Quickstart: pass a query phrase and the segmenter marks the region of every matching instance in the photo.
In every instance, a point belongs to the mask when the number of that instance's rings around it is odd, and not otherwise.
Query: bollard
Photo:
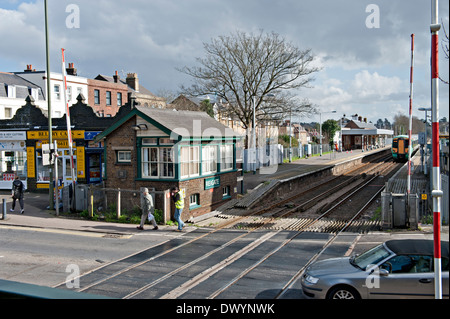
[[[7,218],[7,211],[6,200],[4,197],[2,200],[2,220],[6,220]]]
[[[121,193],[120,188],[118,188],[117,205],[117,219],[119,219],[121,215]]]

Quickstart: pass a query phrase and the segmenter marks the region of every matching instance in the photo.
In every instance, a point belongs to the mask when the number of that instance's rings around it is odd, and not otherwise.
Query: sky
[[[300,99],[307,98],[323,113],[322,120],[357,114],[373,122],[387,118],[392,124],[395,114],[409,115],[411,49],[411,34],[415,34],[415,47],[413,115],[423,119],[425,114],[417,109],[421,107],[430,107],[431,76],[430,65],[431,38],[429,26],[431,22],[431,0],[425,0],[240,0],[48,0],[51,71],[61,73],[61,48],[66,49],[66,61],[74,63],[80,76],[95,78],[98,74],[113,75],[117,69],[123,79],[127,73],[138,73],[140,84],[154,93],[165,91],[178,92],[181,85],[189,86],[193,79],[177,70],[184,67],[197,65],[196,58],[204,57],[203,44],[216,37],[240,31],[249,33],[276,32],[301,49],[311,49],[315,58],[314,65],[320,68],[310,86],[294,92]],[[37,70],[46,70],[45,45],[44,0],[0,0],[0,72],[23,71],[29,63]],[[449,86],[440,81],[440,106],[439,117],[449,117]],[[449,34],[449,0],[439,0],[439,17]],[[440,76],[449,81],[449,64],[440,47]],[[319,117],[297,118],[293,119],[303,122],[318,121]],[[440,37],[442,41],[444,34],[441,28]]]

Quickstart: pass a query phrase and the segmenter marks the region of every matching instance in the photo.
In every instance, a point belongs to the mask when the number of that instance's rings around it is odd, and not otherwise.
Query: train
[[[409,155],[409,136],[405,135],[397,135],[399,136],[394,136],[391,149],[392,154],[394,161],[399,162],[404,162],[408,161]],[[412,146],[414,150],[414,148],[418,141],[417,134],[416,136],[412,136]]]

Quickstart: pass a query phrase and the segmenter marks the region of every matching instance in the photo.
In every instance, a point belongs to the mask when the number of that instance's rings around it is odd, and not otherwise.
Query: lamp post
[[[53,145],[52,132],[52,119],[51,100],[52,92],[51,88],[50,73],[50,67],[49,46],[48,17],[47,0],[44,1],[45,17],[45,26],[46,48],[46,80],[47,86],[46,95],[48,106],[48,125],[49,145],[51,146]],[[53,175],[52,168],[50,165],[49,174],[49,209],[53,210],[54,207],[53,202],[54,194],[53,187],[52,182],[53,184]],[[57,181],[55,181],[55,185],[57,188]]]
[[[330,111],[328,112],[320,112],[320,148],[319,146],[320,150],[320,156],[322,156],[322,114],[332,113],[336,113],[336,111]]]

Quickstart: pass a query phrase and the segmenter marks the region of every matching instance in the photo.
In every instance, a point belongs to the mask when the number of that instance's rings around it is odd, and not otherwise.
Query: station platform
[[[424,173],[423,168],[421,164],[421,158],[420,153],[416,149],[414,154],[411,159],[411,193],[418,194],[429,193],[429,185],[430,179]],[[408,162],[406,162],[396,174],[391,178],[387,184],[386,191],[387,192],[398,194],[403,194],[407,193]]]
[[[369,151],[358,150],[328,153],[321,156],[315,156],[304,159],[300,159],[289,163],[285,163],[271,167],[264,167],[263,169],[256,171],[256,175],[252,172],[246,172],[244,175],[244,193],[255,188],[262,183],[266,183],[275,180],[285,180],[300,175],[322,169],[325,167],[335,165],[339,163],[364,157],[377,153],[390,150],[390,146]]]

